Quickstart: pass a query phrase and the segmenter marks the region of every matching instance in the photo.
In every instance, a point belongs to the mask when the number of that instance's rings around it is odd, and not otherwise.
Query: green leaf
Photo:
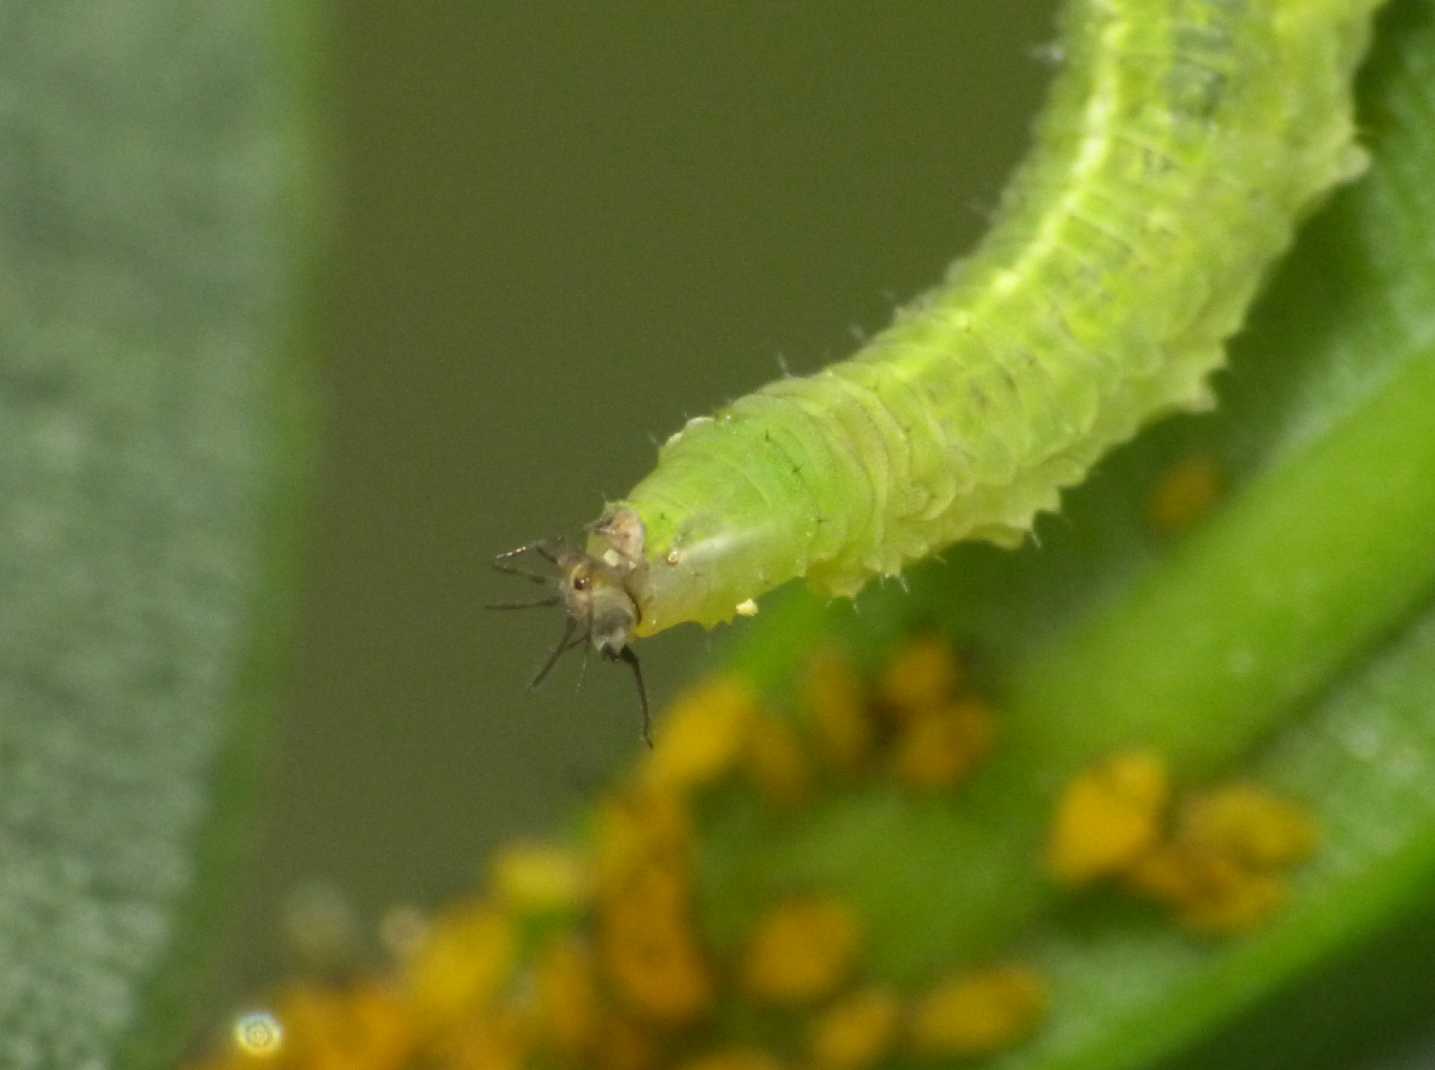
[[[197,985],[203,945],[189,939],[214,926],[225,873],[251,793],[255,752],[266,731],[288,600],[282,577],[290,559],[306,457],[301,379],[283,352],[286,289],[296,281],[295,229],[279,210],[298,185],[288,133],[294,88],[275,45],[266,5],[86,2],[11,5],[0,19],[0,494],[0,690],[0,1065],[16,1068],[110,1066],[128,1036],[130,1065],[173,1065],[172,1040],[153,1044],[149,1026],[171,1039],[183,1031],[182,998]]]
[[[1216,415],[1169,422],[1113,458],[1041,532],[1042,545],[1011,556],[972,546],[915,575],[911,594],[889,589],[863,599],[859,617],[797,597],[746,636],[735,661],[776,690],[822,634],[837,633],[874,661],[911,629],[935,624],[973,648],[986,687],[1007,710],[1002,753],[957,799],[915,803],[889,787],[852,792],[796,822],[732,804],[713,817],[703,845],[705,919],[718,946],[731,949],[773,896],[816,886],[848,896],[871,926],[875,973],[909,984],[996,952],[1034,961],[1052,981],[1053,1016],[1039,1038],[994,1065],[1067,1070],[1143,1066],[1227,1037],[1226,1058],[1190,1065],[1243,1065],[1236,1021],[1279,993],[1288,997],[1379,935],[1414,924],[1435,881],[1435,611],[1428,610],[1435,571],[1428,541],[1435,519],[1435,190],[1431,186],[1435,8],[1412,0],[1387,12],[1362,86],[1362,122],[1374,167],[1311,225],[1233,351]],[[1039,854],[1057,787],[1095,757],[1131,743],[1163,750],[1184,782],[1238,770],[1308,804],[1324,826],[1322,854],[1300,874],[1290,908],[1255,937],[1200,944],[1160,922],[1060,893],[1043,873]],[[1174,545],[1147,530],[1144,505],[1157,478],[1174,460],[1197,454],[1215,456],[1236,484],[1226,503],[1202,529]],[[1262,1026],[1289,1051],[1295,1029],[1322,1036],[1306,1015]]]

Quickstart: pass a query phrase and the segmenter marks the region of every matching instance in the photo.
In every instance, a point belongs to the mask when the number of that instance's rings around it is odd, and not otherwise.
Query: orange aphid
[[[533,1023],[514,1007],[502,1007],[485,1014],[468,1019],[455,1031],[439,1039],[427,1053],[430,1064],[450,1070],[525,1070],[534,1039]],[[395,1070],[404,1064],[384,1064],[384,1070]]]
[[[843,998],[815,1019],[809,1029],[809,1049],[812,1065],[823,1070],[863,1070],[888,1054],[895,1040],[901,1017],[901,1005],[895,994],[883,988],[868,988]]]
[[[591,949],[577,938],[567,938],[548,945],[538,955],[534,972],[539,1031],[546,1044],[561,1055],[575,1056],[590,1050],[596,1036],[601,1013]]]
[[[284,1027],[283,1064],[311,1070],[384,1070],[401,1065],[415,1049],[419,1038],[410,1009],[400,993],[376,982],[365,982],[351,988],[336,989],[305,985],[292,988],[280,996],[275,1015]]]
[[[940,709],[953,698],[962,681],[962,667],[950,642],[942,636],[928,635],[914,640],[899,648],[885,665],[877,682],[876,697],[884,709],[899,719]]]
[[[862,935],[855,915],[845,904],[831,898],[811,897],[789,900],[771,910],[759,920],[749,940],[741,964],[742,985],[749,995],[761,1001],[784,1004],[804,1003],[831,993],[848,977],[856,961]]]
[[[1183,927],[1205,934],[1231,934],[1247,931],[1263,923],[1287,899],[1287,883],[1281,871],[1307,858],[1318,843],[1319,827],[1305,810],[1253,784],[1229,784],[1197,794],[1183,804],[1172,839],[1135,863],[1126,875],[1126,885],[1132,892],[1171,907]]]
[[[955,785],[989,754],[996,736],[996,720],[990,708],[978,700],[970,699],[912,715],[904,724],[894,745],[893,768],[897,776],[906,783],[921,789],[945,789]]]
[[[975,1057],[1007,1049],[1031,1033],[1044,1016],[1047,1004],[1046,987],[1038,975],[1021,966],[999,966],[960,975],[945,981],[921,998],[911,1012],[910,1038],[914,1050],[922,1055],[940,1057]]]
[[[521,913],[532,913],[575,908],[586,899],[591,889],[591,869],[587,860],[574,850],[557,844],[519,841],[505,846],[495,854],[489,866],[490,882],[496,897],[508,907]]]
[[[1134,893],[1172,908],[1179,923],[1194,932],[1210,935],[1227,935],[1249,931],[1262,923],[1286,901],[1285,879],[1275,874],[1250,869],[1229,858],[1204,853],[1180,842],[1165,845],[1135,863],[1125,876],[1125,886]]]
[[[796,732],[789,724],[769,716],[755,718],[750,725],[745,764],[751,778],[769,799],[785,805],[792,805],[806,798],[812,780],[808,761]]]
[[[650,1032],[628,1018],[610,1012],[599,1022],[593,1054],[594,1064],[601,1070],[648,1070],[655,1065],[658,1053],[654,1038]]]
[[[601,894],[608,894],[623,883],[629,873],[656,858],[674,860],[687,859],[693,833],[691,819],[684,800],[675,793],[641,789],[610,797],[600,805],[595,826],[597,880]]]
[[[1319,845],[1320,828],[1306,809],[1257,785],[1246,783],[1234,783],[1220,786],[1194,796],[1182,806],[1178,822],[1178,835],[1181,840],[1206,851],[1219,853],[1257,867],[1288,866],[1307,859]]]
[[[1173,464],[1162,473],[1147,503],[1147,519],[1152,529],[1159,535],[1173,535],[1186,531],[1208,514],[1223,491],[1225,481],[1217,460],[1208,454],[1195,454]]]
[[[1158,841],[1170,791],[1165,761],[1152,751],[1134,750],[1115,755],[1083,772],[1067,784],[1060,798],[1047,849],[1048,867],[1057,880],[1068,885],[1080,885],[1124,870]]]
[[[851,661],[835,651],[825,650],[813,656],[809,662],[801,682],[803,701],[811,716],[816,745],[826,762],[840,771],[853,772],[863,764],[872,749],[874,738],[874,725],[867,709],[862,683]]]
[[[515,961],[516,940],[511,920],[488,905],[468,905],[436,918],[409,964],[406,976],[408,995],[420,1022],[426,1027],[440,1027],[486,1009],[507,979]]]
[[[663,720],[657,743],[643,769],[644,782],[657,789],[683,791],[717,780],[735,765],[747,739],[748,728],[758,713],[756,697],[751,688],[739,678],[729,675],[713,678],[680,697]]]
[[[664,1026],[683,1025],[701,1016],[711,1005],[714,990],[709,968],[699,947],[691,919],[687,875],[668,865],[655,862],[643,865],[629,875],[623,886],[603,898],[599,913],[599,944],[602,966],[620,997],[637,1015]]]

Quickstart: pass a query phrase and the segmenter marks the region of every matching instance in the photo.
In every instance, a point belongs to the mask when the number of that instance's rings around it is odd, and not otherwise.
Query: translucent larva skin
[[[1210,405],[1207,382],[1270,265],[1290,244],[1295,226],[1330,189],[1360,171],[1363,157],[1355,145],[1351,86],[1379,0],[1084,0],[1071,5],[1065,18],[1065,64],[1037,130],[1035,149],[1007,190],[997,221],[980,247],[855,356],[808,377],[781,379],[682,429],[660,451],[658,467],[608,512],[640,519],[642,536],[629,558],[641,636],[690,620],[706,625],[729,619],[741,604],[797,576],[832,594],[853,595],[873,576],[891,574],[957,540],[975,538],[1017,546],[1040,511],[1057,508],[1060,489],[1080,481],[1097,458],[1161,413]],[[589,550],[611,553],[608,541],[598,533]]]

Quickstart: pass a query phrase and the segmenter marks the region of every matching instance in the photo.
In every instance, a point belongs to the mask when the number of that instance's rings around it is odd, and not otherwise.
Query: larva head
[[[513,609],[559,605],[565,613],[564,632],[529,686],[535,687],[543,681],[565,651],[587,643],[608,661],[624,661],[633,673],[639,694],[644,740],[651,746],[649,710],[640,665],[631,645],[641,614],[627,581],[634,571],[625,562],[607,560],[586,552],[571,550],[557,552],[544,542],[522,546],[497,556],[494,568],[549,588],[550,594],[533,600],[490,604],[492,609]],[[555,580],[517,565],[515,561],[531,551],[558,570],[557,593],[551,593]]]
[[[586,635],[595,650],[609,659],[618,658],[631,641],[639,619],[637,604],[627,589],[624,572],[587,553],[572,551],[559,555],[560,593],[565,613]]]

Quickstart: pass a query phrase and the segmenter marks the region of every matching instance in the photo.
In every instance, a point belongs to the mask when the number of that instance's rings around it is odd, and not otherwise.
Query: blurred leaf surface
[[[139,1017],[152,977],[165,954],[193,969],[200,949],[174,945],[181,927],[200,924],[192,890],[222,891],[218,850],[198,847],[203,833],[244,803],[244,756],[269,710],[257,679],[246,704],[232,701],[257,616],[272,630],[282,618],[283,598],[259,605],[279,527],[292,532],[293,478],[299,471],[290,383],[283,366],[282,290],[295,274],[277,212],[286,184],[284,73],[276,61],[266,6],[62,1],[8,6],[0,17],[0,488],[0,1014],[0,1066],[105,1067]]]

